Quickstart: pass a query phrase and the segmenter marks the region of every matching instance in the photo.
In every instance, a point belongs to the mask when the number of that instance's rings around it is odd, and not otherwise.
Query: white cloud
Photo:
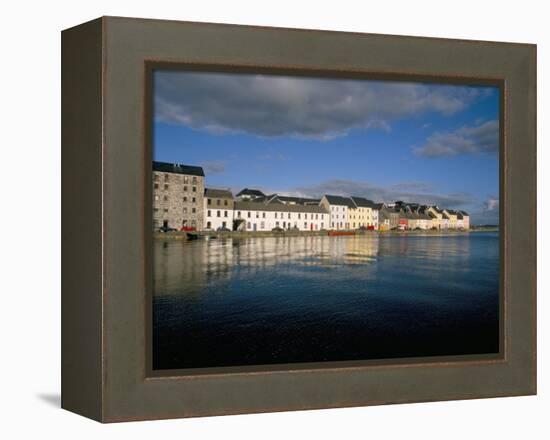
[[[432,158],[465,154],[474,154],[483,153],[492,154],[498,152],[499,146],[499,123],[496,119],[474,126],[464,126],[452,132],[436,132],[431,135],[423,146],[419,147],[413,147],[413,152],[417,155]]]
[[[215,133],[247,133],[265,137],[288,136],[328,140],[345,135],[352,129],[378,129],[390,131],[392,120],[427,112],[436,112],[447,116],[465,109],[476,99],[486,95],[491,89],[475,87],[392,82],[254,75],[163,71],[155,74],[155,112],[157,120],[186,126]]]

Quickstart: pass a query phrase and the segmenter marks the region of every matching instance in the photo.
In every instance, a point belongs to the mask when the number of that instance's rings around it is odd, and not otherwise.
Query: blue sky
[[[245,187],[286,194],[318,197],[323,194],[355,195],[386,202],[398,200],[435,204],[452,209],[463,209],[471,213],[473,223],[498,223],[498,146],[499,92],[497,88],[379,81],[331,79],[262,75],[156,71],[154,83],[154,160],[204,166],[207,186],[239,190]]]

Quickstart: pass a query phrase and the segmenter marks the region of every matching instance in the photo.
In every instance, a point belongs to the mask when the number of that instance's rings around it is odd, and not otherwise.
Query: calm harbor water
[[[164,369],[389,358],[403,357],[491,353],[498,352],[499,278],[499,247],[498,232],[465,234],[409,236],[373,235],[338,237],[297,237],[201,240],[189,242],[156,240],[154,244],[153,369]]]

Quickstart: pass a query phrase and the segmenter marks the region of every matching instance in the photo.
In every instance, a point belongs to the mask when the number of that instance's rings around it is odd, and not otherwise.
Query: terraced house
[[[469,215],[465,211],[444,209],[434,206],[398,201],[392,204],[376,203],[369,199],[358,196],[347,197],[334,195],[324,195],[321,199],[289,196],[278,194],[266,194],[260,190],[247,188],[240,191],[235,198],[229,189],[204,188],[205,178],[203,169],[198,166],[168,163],[155,161],[153,165],[153,229],[200,230],[219,230],[270,231],[276,228],[285,230],[294,229],[304,231],[372,229],[377,230],[406,229],[469,229],[470,225]]]
[[[343,230],[350,229],[350,225],[349,221],[348,210],[357,208],[351,198],[332,195],[324,195],[320,203],[330,214],[330,219],[329,228],[335,230]]]
[[[179,229],[186,228],[199,230],[203,229],[204,219],[203,199],[204,189],[204,172],[202,167],[175,163],[155,162],[153,164],[153,226],[156,230],[161,227]]]
[[[206,188],[204,192],[204,211],[205,230],[233,229],[234,205],[233,193],[230,190]]]
[[[362,228],[369,228],[378,229],[378,210],[375,203],[371,200],[362,197],[352,196],[351,199],[355,205],[355,209],[350,209],[349,214],[349,221],[351,229]]]
[[[274,203],[251,201],[236,201],[234,207],[234,226],[236,230],[249,231],[270,231],[275,228],[279,228],[285,230],[295,229],[303,231],[315,231],[327,229],[329,220],[329,213],[323,206],[317,205],[308,205],[292,204]]]

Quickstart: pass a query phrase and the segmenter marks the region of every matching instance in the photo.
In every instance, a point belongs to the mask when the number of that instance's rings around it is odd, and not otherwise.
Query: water
[[[153,369],[164,369],[267,364],[489,353],[499,352],[499,233],[472,233],[443,236],[379,236],[375,234],[343,237],[297,237],[201,240],[189,242],[177,241],[154,241],[153,350]]]

